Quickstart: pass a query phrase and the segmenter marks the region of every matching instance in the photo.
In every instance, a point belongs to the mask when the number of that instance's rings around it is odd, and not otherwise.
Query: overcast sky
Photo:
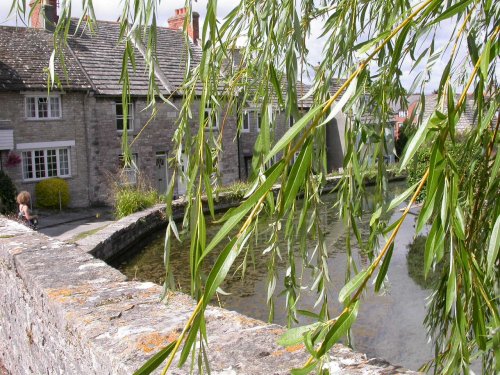
[[[93,0],[96,17],[100,20],[116,21],[120,14],[121,4],[121,0]],[[321,30],[321,21],[312,23],[312,34],[308,41],[309,57],[309,62],[315,64],[321,61],[321,57],[324,41],[317,38]],[[174,14],[175,9],[184,7],[185,0],[168,0],[161,2],[158,18],[160,26],[166,26],[168,18]],[[8,17],[8,13],[13,0],[0,0],[0,25],[15,25],[24,26],[23,21],[15,18],[15,15]],[[445,62],[437,61],[434,72],[425,92],[430,92],[436,88],[439,82],[440,73],[444,67]],[[417,72],[410,73],[410,67],[409,63],[403,63],[402,69],[403,73],[402,77],[403,83],[407,89],[410,87]],[[234,6],[235,1],[218,1],[218,16],[221,18],[225,17]],[[200,25],[203,24],[207,0],[193,1],[193,9],[200,14]],[[82,12],[81,0],[73,0],[72,7],[73,16],[77,17],[81,16]],[[451,30],[444,26],[438,32],[438,41],[440,36],[447,40],[447,35]],[[451,23],[448,28],[452,28]]]

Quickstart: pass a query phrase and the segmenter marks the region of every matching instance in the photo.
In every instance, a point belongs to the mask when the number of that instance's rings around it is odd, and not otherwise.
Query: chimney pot
[[[53,31],[54,27],[58,20],[57,9],[57,0],[41,0],[36,4],[36,0],[32,0],[29,4],[33,8],[31,19],[31,26],[34,28],[43,28],[47,30]]]
[[[168,28],[174,30],[178,30],[183,28],[184,20],[188,12],[186,8],[175,9],[175,15],[168,19]],[[194,44],[198,44],[199,34],[199,14],[196,12],[192,12],[192,22],[189,22],[188,27],[188,33],[192,40]]]

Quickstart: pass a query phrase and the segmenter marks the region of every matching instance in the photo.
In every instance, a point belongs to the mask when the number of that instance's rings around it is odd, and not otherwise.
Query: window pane
[[[60,117],[60,97],[51,97],[50,100],[50,117],[56,118]]]
[[[243,129],[245,130],[249,130],[249,120],[250,112],[246,112],[243,119]]]
[[[117,116],[116,122],[117,126],[117,130],[123,130],[124,125],[123,120],[123,118],[118,118]]]
[[[116,116],[118,117],[122,117],[123,115],[123,110],[122,103],[118,102],[115,103],[116,107]]]
[[[23,178],[26,179],[32,179],[33,177],[32,155],[32,151],[22,152],[23,173]]]
[[[116,118],[117,130],[118,130],[122,131],[124,127],[124,115],[123,106],[121,102],[115,102],[115,114]],[[127,120],[127,129],[129,130],[133,130],[133,103],[129,103],[128,107]]]
[[[69,156],[68,149],[59,149],[59,167],[60,175],[63,176],[67,176],[70,174],[69,171]]]
[[[35,178],[41,178],[46,177],[45,168],[45,160],[44,151],[42,150],[38,150],[34,151],[35,172]]]
[[[56,177],[57,175],[57,163],[56,150],[47,150],[47,176],[50,177]]]
[[[27,108],[26,113],[27,111],[27,117],[30,118],[36,118],[36,107],[35,98],[33,97],[27,97],[26,100],[26,104]]]
[[[47,118],[48,116],[48,98],[44,97],[39,97],[38,100],[38,117],[41,118]]]

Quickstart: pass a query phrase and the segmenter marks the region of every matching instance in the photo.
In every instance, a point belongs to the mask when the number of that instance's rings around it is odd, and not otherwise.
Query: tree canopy
[[[424,186],[426,192],[417,222],[417,234],[428,228],[424,260],[426,273],[445,260],[447,265],[433,291],[425,323],[435,343],[435,359],[425,367],[444,373],[468,372],[472,361],[480,361],[484,374],[500,371],[499,262],[500,227],[498,129],[498,71],[500,3],[490,0],[371,0],[240,0],[223,20],[218,18],[217,0],[208,0],[201,36],[202,60],[194,67],[188,57],[183,87],[178,88],[184,98],[175,135],[174,165],[180,166],[182,150],[189,156],[187,206],[182,227],[190,236],[191,294],[199,303],[178,339],[162,351],[137,373],[146,373],[165,360],[165,374],[179,350],[181,366],[193,352],[202,367],[206,343],[204,312],[239,253],[251,251],[258,218],[266,214],[273,221],[269,239],[269,302],[272,320],[273,296],[277,287],[276,266],[278,258],[286,259],[289,272],[284,286],[290,323],[294,324],[301,287],[295,257],[312,269],[320,308],[315,324],[290,330],[281,340],[287,346],[302,340],[311,357],[296,374],[325,371],[322,365],[334,343],[349,334],[349,328],[363,308],[362,293],[373,278],[376,290],[383,288],[390,265],[394,238]],[[250,102],[262,109],[261,129],[254,148],[252,185],[241,204],[219,219],[223,226],[213,238],[207,238],[203,201],[205,196],[212,214],[218,187],[218,153],[223,152],[224,114],[236,113],[240,102]],[[326,181],[325,124],[340,111],[347,114],[343,173],[339,181],[336,206],[348,233],[346,283],[337,297],[345,309],[337,316],[330,316],[328,254],[321,226],[321,193]],[[148,68],[150,106],[168,105],[168,97],[162,96],[155,77],[157,16],[160,0],[122,0],[122,28],[123,68],[123,103],[129,100],[128,70],[134,67],[134,58],[143,58]],[[385,199],[387,189],[386,136],[393,102],[405,104],[408,93],[419,93],[423,99],[415,114],[416,129],[399,161],[401,171],[410,166],[417,150],[423,146],[431,149],[428,165],[416,183],[390,202]],[[195,101],[203,108],[209,103],[223,113],[219,134],[204,131],[204,125],[192,133],[189,123]],[[370,236],[363,239],[357,228],[366,209],[360,204],[367,173],[375,168],[375,208],[371,211]],[[55,33],[55,56],[61,51],[68,34],[72,1],[63,0]],[[307,40],[314,26],[320,28],[325,44],[320,65],[311,66]],[[173,182],[167,202],[168,225],[165,252],[165,269],[169,274],[169,247],[180,232],[172,218]],[[276,107],[297,120],[280,139],[272,140]],[[473,102],[475,125],[458,138],[457,124],[469,100]],[[430,109],[423,100],[430,77],[438,77],[437,100]],[[353,259],[351,238],[369,257],[371,265],[361,270]],[[223,247],[209,275],[202,275],[200,264],[219,246]],[[83,21],[92,29],[95,23],[92,0],[83,0]],[[292,246],[295,236],[309,236],[317,239],[317,247]],[[306,71],[315,71],[307,94],[296,87]],[[408,205],[397,222],[389,222],[389,212],[406,200]],[[410,69],[418,73],[412,87],[403,87],[402,78]],[[13,0],[12,12],[26,15],[25,0]],[[313,105],[304,112],[298,100],[307,95]],[[200,110],[199,123],[211,126],[212,119]],[[184,25],[188,55],[194,48],[187,37],[187,20]],[[52,62],[48,62],[52,83],[57,83]],[[278,240],[284,238],[289,245],[281,250]],[[303,194],[304,205],[296,205],[298,194]],[[444,62],[444,70],[436,72],[437,61]],[[332,83],[341,78],[340,88],[332,90]],[[187,0],[188,20],[194,5]],[[371,123],[362,120],[369,114]],[[271,191],[279,183],[277,194]],[[125,152],[129,141],[124,137]]]

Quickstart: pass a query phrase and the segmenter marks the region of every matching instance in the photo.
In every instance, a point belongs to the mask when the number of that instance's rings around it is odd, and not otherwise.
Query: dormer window
[[[48,94],[33,95],[29,95],[25,96],[25,114],[27,119],[37,120],[58,119],[62,117],[61,103],[60,96],[55,94],[47,95]]]
[[[403,110],[400,110],[398,114],[398,116],[402,118],[406,118],[407,116],[407,111]]]

